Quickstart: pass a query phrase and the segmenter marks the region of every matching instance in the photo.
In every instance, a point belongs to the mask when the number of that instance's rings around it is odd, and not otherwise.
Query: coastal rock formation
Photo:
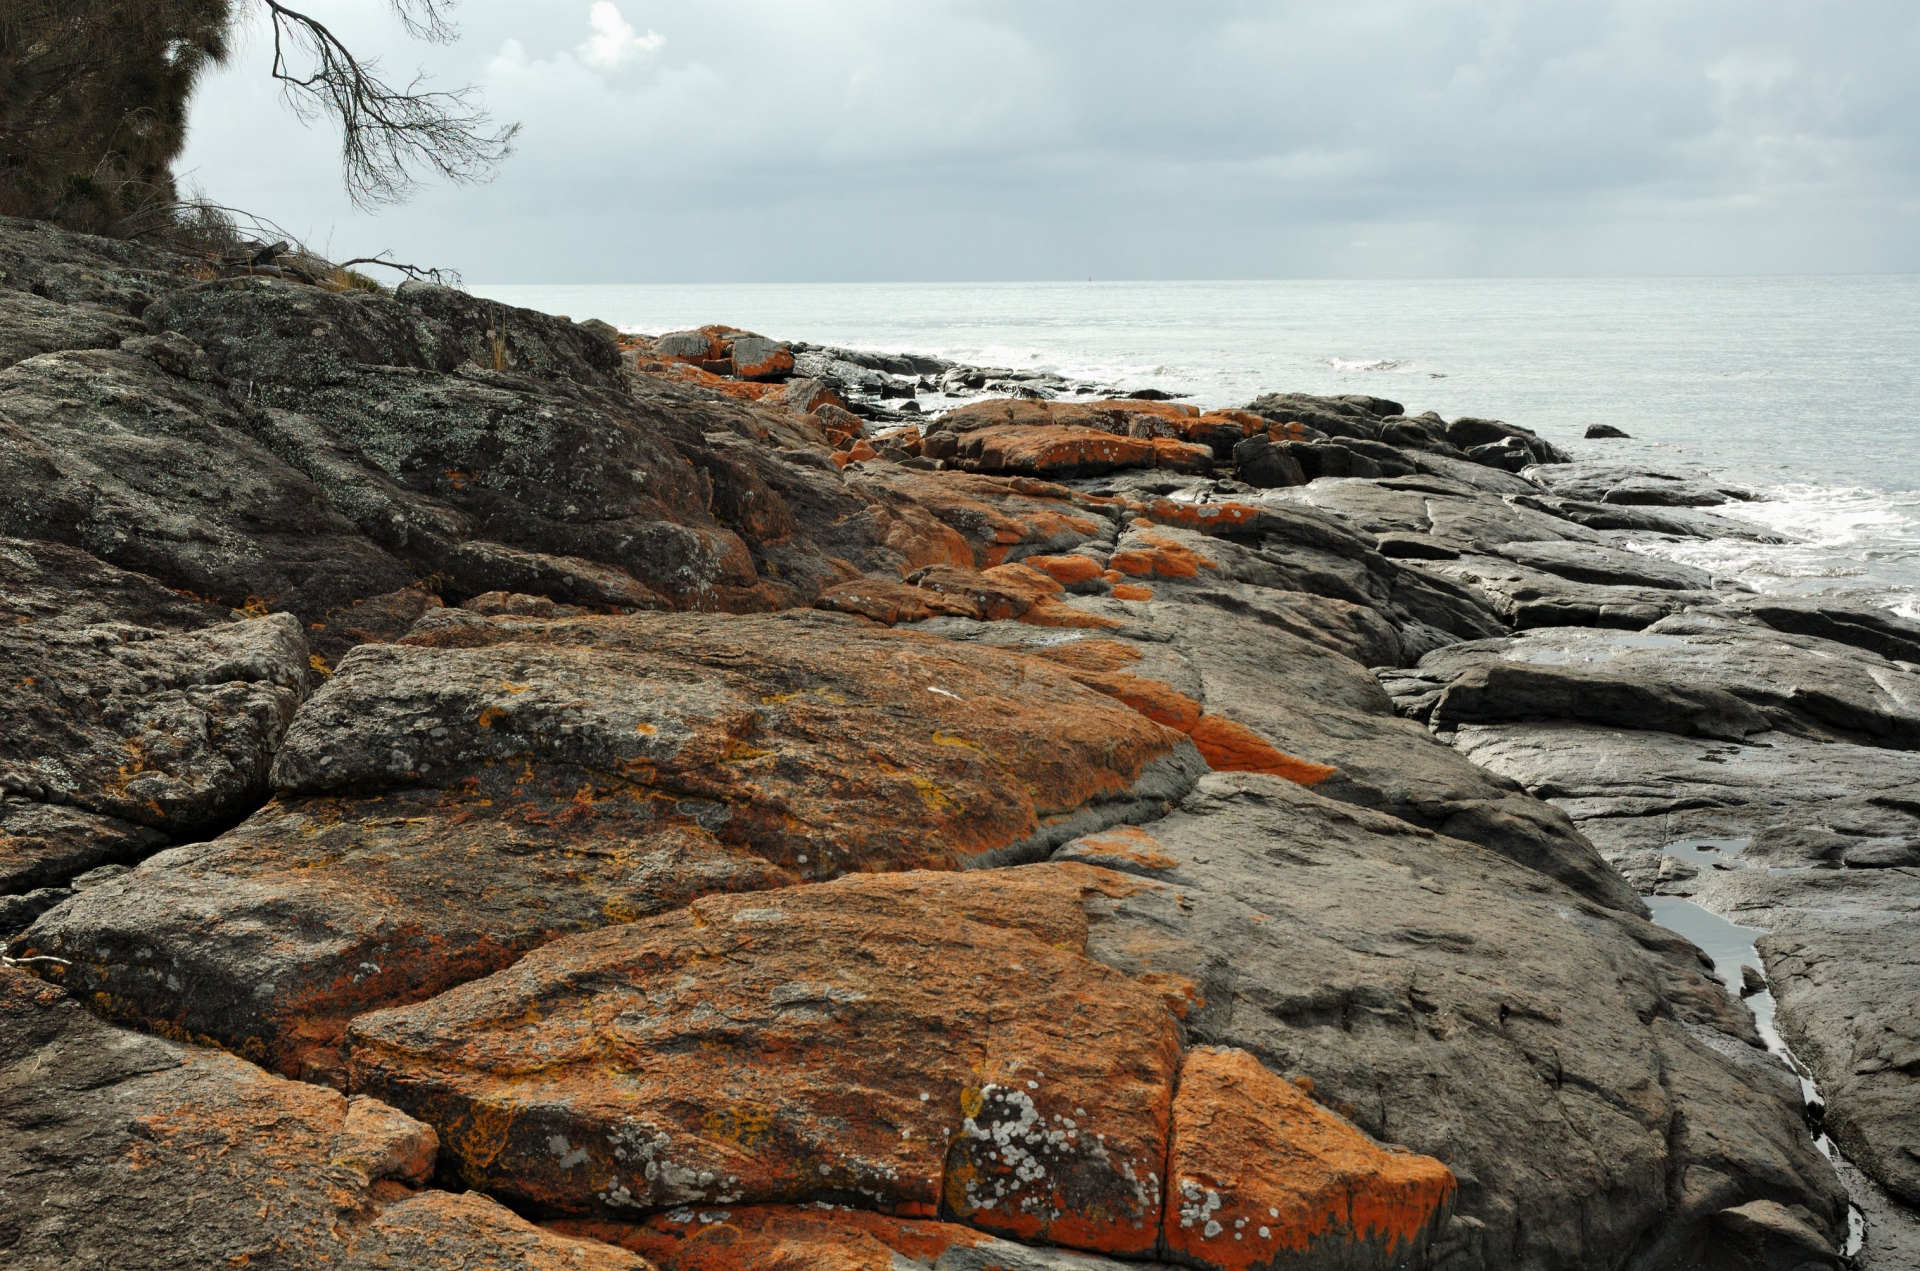
[[[1414,414],[1385,399],[1275,394],[1219,411],[1049,375],[781,341],[727,326],[638,337],[425,286],[343,291],[10,221],[0,225],[0,786],[0,1249],[23,1266],[933,1267],[937,1270],[1836,1267],[1849,1241],[1849,1191],[1868,1216],[1867,1266],[1896,1266],[1916,1200],[1912,866],[1920,805],[1920,627],[1864,607],[1766,598],[1662,554],[1669,539],[1768,534],[1736,517],[1746,493],[1705,476],[1581,462],[1512,424]],[[1667,926],[1683,896],[1751,926],[1757,950],[1717,962]]]

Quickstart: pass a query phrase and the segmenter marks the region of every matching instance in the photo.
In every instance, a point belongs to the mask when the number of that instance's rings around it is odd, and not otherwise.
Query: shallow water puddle
[[[1662,847],[1663,855],[1692,865],[1697,869],[1711,868],[1730,869],[1763,869],[1770,875],[1804,872],[1816,867],[1811,865],[1767,866],[1741,859],[1740,854],[1753,843],[1750,836],[1724,838],[1697,838],[1676,840]]]
[[[1763,929],[1739,925],[1683,897],[1643,895],[1656,923],[1687,938],[1712,958],[1715,976],[1731,994],[1742,997],[1743,967],[1753,967],[1764,983],[1765,969],[1756,947],[1757,938],[1768,933]],[[1793,1054],[1775,1027],[1776,1001],[1768,988],[1743,997],[1769,1051],[1780,1058],[1799,1080],[1818,1149],[1831,1160],[1843,1159],[1829,1137],[1820,1127],[1825,1105],[1810,1072]],[[1665,854],[1685,860],[1703,862],[1743,850],[1752,839],[1682,839],[1663,848]],[[1849,1204],[1846,1256],[1857,1255],[1865,1239],[1865,1218],[1858,1205]]]

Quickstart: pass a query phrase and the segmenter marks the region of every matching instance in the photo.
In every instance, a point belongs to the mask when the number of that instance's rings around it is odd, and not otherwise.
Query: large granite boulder
[[[298,717],[274,764],[278,799],[227,835],[157,855],[135,871],[78,895],[19,938],[20,948],[69,960],[59,978],[125,1018],[216,1040],[289,1074],[340,1082],[343,1028],[360,1011],[423,998],[499,968],[553,937],[678,907],[706,892],[752,890],[860,870],[942,868],[1032,860],[1087,829],[1156,816],[1206,768],[1191,742],[1043,662],[807,612],[767,618],[488,619],[464,610],[436,610],[402,643],[357,648]]]

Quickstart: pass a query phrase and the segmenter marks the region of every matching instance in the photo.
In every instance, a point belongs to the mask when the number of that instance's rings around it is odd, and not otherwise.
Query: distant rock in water
[[[1584,435],[1586,439],[1628,439],[1631,435],[1614,426],[1605,424],[1593,424],[1588,426]]]

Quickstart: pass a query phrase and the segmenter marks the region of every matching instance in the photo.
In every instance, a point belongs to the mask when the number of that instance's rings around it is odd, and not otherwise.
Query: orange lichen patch
[[[1336,768],[1295,757],[1280,751],[1245,725],[1217,715],[1205,715],[1188,734],[1211,768],[1217,771],[1240,771],[1264,773],[1281,777],[1304,786],[1313,786],[1334,774]]]
[[[1231,533],[1254,524],[1264,514],[1261,508],[1235,502],[1216,504],[1195,504],[1157,498],[1136,507],[1153,521],[1195,529],[1203,533]]]
[[[1019,563],[1032,569],[1042,572],[1064,586],[1099,578],[1103,575],[1103,567],[1090,557],[1078,555],[1040,555],[1023,558]]]
[[[1018,590],[1036,601],[1045,596],[1057,595],[1064,590],[1063,584],[1046,573],[1022,562],[989,567],[981,572],[983,577],[1010,590]]]
[[[1012,426],[983,428],[961,435],[957,456],[960,467],[969,472],[1073,476],[1099,474],[1123,469],[1161,467],[1154,440],[1114,434],[1089,428]]]
[[[955,472],[931,473],[885,464],[849,478],[852,487],[938,521],[962,537],[970,550],[969,558],[951,563],[984,567],[1000,564],[1016,548],[1047,553],[1062,553],[1100,535],[1107,522],[1108,500],[1083,495],[1056,484],[1027,477],[990,476]]]
[[[1140,661],[1142,656],[1139,650],[1130,645],[1111,640],[1095,639],[1081,639],[1034,649],[1031,654],[1063,665],[1086,671],[1112,671]]]
[[[1207,473],[1212,470],[1214,459],[1213,449],[1207,445],[1160,437],[1151,440],[1156,467],[1179,472]]]
[[[1164,1223],[1166,1245],[1181,1261],[1220,1271],[1245,1271],[1307,1262],[1302,1256],[1330,1245],[1328,1264],[1355,1268],[1424,1265],[1427,1242],[1444,1219],[1457,1185],[1451,1171],[1435,1158],[1382,1148],[1242,1050],[1202,1047],[1190,1052],[1181,1070],[1168,1168],[1169,1194]]]
[[[648,1257],[663,1271],[743,1271],[747,1268],[805,1269],[809,1271],[897,1271],[900,1257],[928,1266],[949,1248],[977,1246],[993,1239],[975,1230],[958,1224],[903,1218],[834,1206],[730,1206],[722,1209],[678,1210],[652,1216],[640,1224],[594,1219],[562,1219],[549,1224],[549,1229],[574,1238],[596,1240]]]
[[[1153,600],[1154,590],[1149,586],[1122,583],[1114,585],[1111,593],[1114,599],[1141,602]]]
[[[674,381],[711,389],[738,400],[758,401],[778,393],[781,388],[779,384],[751,382],[716,373],[685,361],[672,360],[659,363],[642,365],[643,372]],[[647,370],[648,365],[659,365],[659,370]]]
[[[1178,1028],[1156,992],[1085,956],[1088,897],[1123,897],[1151,884],[1071,862],[1003,870],[865,875],[748,896],[699,899],[688,910],[551,943],[497,975],[403,1009],[364,1015],[353,1024],[355,1087],[387,1095],[440,1130],[445,1151],[469,1186],[561,1212],[803,1201],[858,1193],[880,1208],[939,1205],[973,1226],[1109,1252],[1146,1253],[1155,1247]]]
[[[922,621],[935,616],[956,616],[977,619],[982,616],[980,606],[965,596],[888,580],[863,578],[828,588],[814,603],[818,609],[858,614],[889,626]]]
[[[1189,734],[1202,718],[1202,708],[1200,704],[1161,681],[1120,671],[1094,672],[1075,671],[1072,676],[1079,683],[1120,701],[1155,722]]]
[[[1129,531],[1126,546],[1114,552],[1109,562],[1112,569],[1131,575],[1155,575],[1172,578],[1189,578],[1197,576],[1200,568],[1217,569],[1218,563],[1163,533],[1156,533],[1151,527]]]
[[[1018,620],[1023,623],[1036,626],[1075,629],[1108,629],[1122,626],[1118,620],[1085,612],[1053,598],[1043,598]]]
[[[872,459],[877,457],[877,452],[866,438],[848,438],[845,452],[848,462],[858,462]]]
[[[1083,836],[1060,850],[1054,859],[1079,861],[1093,865],[1161,871],[1177,868],[1179,861],[1161,850],[1161,843],[1146,831],[1134,826],[1119,826],[1111,829]]]

